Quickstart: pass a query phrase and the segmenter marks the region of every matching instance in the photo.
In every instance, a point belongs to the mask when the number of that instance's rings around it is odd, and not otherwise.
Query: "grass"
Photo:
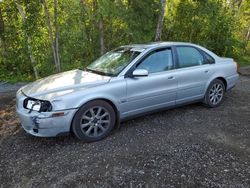
[[[235,61],[240,64],[240,66],[250,66],[250,56],[243,56],[239,58],[236,58]]]
[[[7,75],[7,76],[3,74],[0,74],[0,83],[1,81],[5,82],[6,81],[13,84],[20,82],[30,82],[35,80],[31,77],[33,76],[25,75],[18,74],[16,75]]]

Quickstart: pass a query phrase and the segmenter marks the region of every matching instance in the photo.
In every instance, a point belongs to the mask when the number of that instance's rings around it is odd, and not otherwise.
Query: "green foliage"
[[[167,18],[166,24],[165,35],[168,40],[193,42],[202,45],[219,54],[224,56],[228,55],[232,55],[232,50],[234,40],[233,35],[235,21],[233,16],[230,11],[227,7],[223,7],[223,3],[220,1],[197,1],[183,0],[177,6],[175,10],[174,16]],[[187,6],[190,9],[187,12]],[[174,23],[169,25],[168,23]]]
[[[66,0],[60,0],[58,4],[59,48],[62,70],[64,71],[76,68],[81,68],[86,66],[100,55],[100,40],[101,34],[98,25],[101,19],[103,22],[103,27],[105,50],[107,51],[124,44],[152,42],[155,37],[155,32],[159,16],[161,4],[161,0]],[[219,55],[232,57],[239,61],[242,65],[250,64],[250,44],[246,37],[250,24],[250,0],[243,0],[240,6],[233,4],[237,1],[219,0],[207,0],[203,1],[187,0],[168,0],[166,9],[162,40],[167,41],[186,41],[196,43],[206,47],[213,51]],[[31,39],[30,44],[35,63],[39,76],[42,77],[55,73],[55,69],[46,22],[46,18],[41,1],[17,0],[15,1],[3,0],[0,4],[4,25],[4,32],[0,34],[0,80],[23,81],[29,81],[34,79],[34,74],[29,54],[27,36]],[[54,33],[54,9],[52,0],[46,0],[49,10]],[[23,21],[17,7],[17,3],[22,6],[25,14],[25,21]]]

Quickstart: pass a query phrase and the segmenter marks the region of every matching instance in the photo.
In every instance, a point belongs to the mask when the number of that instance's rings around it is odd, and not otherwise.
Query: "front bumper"
[[[29,114],[29,110],[16,108],[17,113],[20,119],[23,129],[28,133],[35,136],[44,137],[53,137],[61,135],[64,135],[70,132],[70,130],[71,122],[75,113],[77,109],[65,110],[64,110],[60,112],[64,112],[64,116],[52,117],[52,114],[56,112],[40,112],[33,111]]]

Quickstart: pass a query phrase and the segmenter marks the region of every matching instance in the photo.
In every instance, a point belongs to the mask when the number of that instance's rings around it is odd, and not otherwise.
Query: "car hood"
[[[26,96],[42,99],[50,99],[56,97],[54,96],[59,96],[73,92],[77,90],[88,88],[107,83],[112,78],[108,76],[104,76],[80,70],[71,70],[73,71],[69,71],[53,75],[36,81],[21,88],[21,90]]]

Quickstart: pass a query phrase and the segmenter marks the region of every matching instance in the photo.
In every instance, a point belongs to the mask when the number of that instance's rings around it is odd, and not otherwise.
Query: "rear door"
[[[146,69],[149,73],[149,75],[144,77],[130,77],[126,78],[127,88],[127,96],[126,103],[123,104],[123,108],[125,112],[124,116],[128,116],[149,111],[163,107],[174,105],[175,103],[177,87],[177,81],[175,77],[174,69],[173,54],[171,48],[166,48],[162,49],[158,49],[149,53],[148,55],[138,62],[135,69]]]
[[[206,84],[209,78],[213,73],[212,65],[214,61],[208,60],[208,54],[203,54],[206,53],[197,48],[190,46],[176,46],[175,50],[175,54],[177,58],[177,62],[176,77],[178,80],[178,88],[177,93],[176,104],[179,104],[192,101],[198,100],[203,98],[206,90]]]

